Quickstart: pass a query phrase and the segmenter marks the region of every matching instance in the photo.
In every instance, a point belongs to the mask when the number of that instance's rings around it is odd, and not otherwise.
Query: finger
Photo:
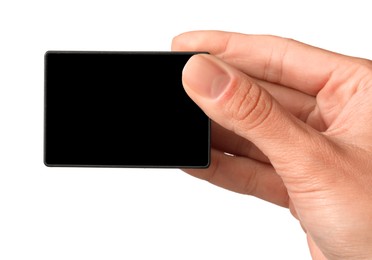
[[[288,88],[277,84],[255,79],[259,85],[263,88],[284,108],[289,112],[302,121],[309,124],[308,119],[311,112],[315,110],[316,104],[316,100],[314,97],[294,89]],[[311,122],[312,127],[318,130],[322,129],[322,122]]]
[[[253,143],[234,133],[222,127],[216,123],[212,121],[212,127],[211,131],[212,135],[211,141],[212,147],[223,152],[238,156],[242,156],[246,157],[265,163],[271,163],[268,159]]]
[[[184,171],[191,175],[210,182],[216,185],[229,190],[244,194],[252,195],[262,199],[284,207],[288,207],[288,195],[281,179],[275,172],[273,168],[267,164],[261,163],[251,159],[236,156],[236,157],[229,156],[218,150],[212,149],[211,156],[211,164],[209,168],[205,169],[185,169]]]
[[[313,153],[317,150],[316,147],[321,146],[323,150],[327,151],[327,141],[325,137],[290,114],[263,89],[253,80],[229,65],[210,55],[202,54],[191,57],[183,70],[183,84],[187,93],[203,110],[210,118],[225,128],[239,135],[252,142],[268,157],[275,168],[279,169],[278,173],[293,179],[293,174],[309,174],[309,171],[280,171],[281,168],[288,167],[293,161],[313,163],[309,160],[304,160],[308,155],[314,157]]]
[[[313,111],[316,104],[315,98],[313,97],[295,90],[284,87],[271,83],[259,80],[256,81],[275,98],[285,109],[304,122],[306,122],[310,113]],[[251,142],[220,126],[220,125],[212,121],[212,146],[219,150],[232,154],[242,156],[246,156],[259,161],[267,163],[270,163],[267,157]],[[318,130],[322,130],[321,123],[311,122],[311,126]]]
[[[217,56],[238,69],[253,77],[293,88],[314,96],[318,93],[329,79],[336,67],[340,67],[340,59],[341,55],[310,46],[296,41],[273,36],[249,35],[217,31],[197,31],[182,34],[174,38],[172,44],[172,49],[178,51],[206,51]]]

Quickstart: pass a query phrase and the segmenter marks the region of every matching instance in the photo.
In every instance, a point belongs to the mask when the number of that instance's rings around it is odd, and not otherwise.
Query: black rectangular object
[[[46,166],[95,167],[204,168],[209,166],[210,158],[210,120],[204,113],[187,95],[182,86],[182,70],[189,58],[196,53],[174,52],[104,52],[48,51],[45,55],[45,83],[44,162]]]

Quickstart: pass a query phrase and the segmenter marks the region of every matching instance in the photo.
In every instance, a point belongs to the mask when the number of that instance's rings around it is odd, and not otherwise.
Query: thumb
[[[290,114],[267,92],[262,88],[250,77],[215,57],[205,54],[199,54],[190,58],[183,71],[183,81],[184,87],[189,96],[193,99],[210,118],[219,124],[254,143],[270,160],[275,168],[293,163],[319,157],[315,154],[312,156],[306,153],[318,153],[318,145],[324,146],[326,139],[323,135]]]

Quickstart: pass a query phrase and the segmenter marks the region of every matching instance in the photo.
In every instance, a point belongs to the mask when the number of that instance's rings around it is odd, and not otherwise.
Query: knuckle
[[[238,124],[242,123],[247,128],[252,128],[256,127],[264,122],[269,117],[273,105],[273,101],[264,90],[260,87],[254,82],[246,79],[243,79],[234,81],[236,91],[235,92],[227,103],[226,108],[228,115]]]
[[[271,36],[272,38],[277,44],[268,50],[268,58],[264,65],[262,78],[266,81],[269,81],[275,83],[281,83],[283,78],[283,70],[285,66],[286,58],[287,55],[291,45],[295,43],[295,40],[288,38],[284,38],[276,36]]]
[[[257,195],[258,185],[257,173],[258,175],[257,169],[253,169],[249,172],[251,173],[245,176],[245,180],[243,182],[243,194],[252,195]]]
[[[370,72],[372,72],[372,60],[361,58],[357,58],[357,62],[361,67]]]

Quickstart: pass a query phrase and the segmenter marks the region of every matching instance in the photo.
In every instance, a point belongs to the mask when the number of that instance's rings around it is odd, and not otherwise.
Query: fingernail
[[[230,77],[224,68],[223,68],[216,62],[209,58],[205,57],[202,55],[193,55],[189,60],[185,66],[183,70],[183,79],[186,86],[191,89],[198,94],[206,98],[215,99],[219,97],[224,91],[228,86],[230,81]]]

